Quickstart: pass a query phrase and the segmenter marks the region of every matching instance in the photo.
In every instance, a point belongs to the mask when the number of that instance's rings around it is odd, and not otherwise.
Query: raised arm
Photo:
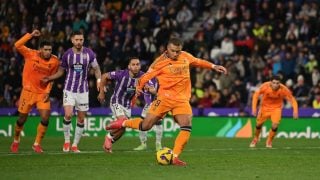
[[[227,74],[227,71],[225,67],[218,65],[216,65],[205,60],[204,60],[197,58],[194,57],[190,54],[188,54],[188,58],[190,59],[190,65],[192,66],[204,68],[208,69],[212,69],[218,72],[222,73]]]
[[[30,34],[31,33],[27,33],[17,41],[16,41],[14,45],[17,50],[23,55],[27,53],[29,53],[27,52],[32,50],[28,48],[24,45],[24,44],[29,41],[32,37],[37,37],[41,35],[40,31],[39,30],[35,30]]]

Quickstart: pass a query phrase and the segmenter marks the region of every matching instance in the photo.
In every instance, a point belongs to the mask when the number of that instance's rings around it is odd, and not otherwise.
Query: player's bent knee
[[[271,130],[275,132],[278,130],[278,127],[272,127]]]

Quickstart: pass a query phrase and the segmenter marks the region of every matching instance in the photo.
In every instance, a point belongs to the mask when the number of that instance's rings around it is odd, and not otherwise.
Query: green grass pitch
[[[320,175],[320,144],[319,139],[275,139],[273,144],[274,149],[264,149],[265,139],[262,139],[257,148],[253,149],[248,148],[251,139],[234,139],[202,137],[192,137],[186,147],[180,158],[188,163],[187,167],[164,166],[158,165],[155,159],[154,138],[148,138],[148,151],[136,152],[131,150],[139,144],[138,138],[134,137],[124,137],[114,145],[114,152],[111,154],[104,153],[102,149],[103,137],[83,137],[79,148],[83,152],[78,154],[62,152],[63,137],[48,137],[44,138],[43,143],[44,154],[34,154],[31,147],[34,138],[22,138],[20,148],[19,154],[10,154],[9,149],[12,139],[0,137],[0,179],[41,179],[45,180],[54,179],[102,179],[106,180],[113,179],[124,179],[128,180],[139,179],[169,179],[182,180],[195,179],[199,180],[206,179],[301,179],[319,179]],[[166,146],[172,148],[174,142],[174,138],[164,138],[162,143]]]

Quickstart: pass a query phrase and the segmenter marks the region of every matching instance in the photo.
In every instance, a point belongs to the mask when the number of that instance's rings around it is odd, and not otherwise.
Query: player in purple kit
[[[82,32],[77,31],[72,33],[71,38],[72,43],[73,47],[68,49],[63,55],[61,64],[59,69],[57,73],[41,80],[44,82],[48,82],[56,79],[62,76],[66,70],[67,73],[64,85],[63,100],[63,104],[65,113],[63,122],[64,138],[65,141],[63,147],[63,152],[69,152],[70,150],[74,152],[81,152],[78,148],[78,144],[81,138],[82,134],[84,130],[84,120],[86,113],[89,109],[89,98],[88,81],[87,79],[90,66],[94,69],[97,82],[97,89],[99,92],[101,77],[101,73],[99,65],[97,61],[95,53],[89,48],[83,46],[84,40],[84,36]],[[77,124],[75,130],[75,134],[73,143],[71,147],[70,141],[71,119],[73,114],[73,110],[74,106],[77,111]]]
[[[107,81],[110,80],[115,81],[115,89],[110,101],[110,107],[112,111],[114,118],[126,118],[126,119],[131,117],[131,102],[135,94],[135,89],[136,83],[139,77],[144,74],[140,69],[141,69],[140,61],[137,57],[133,57],[129,59],[128,69],[109,72],[103,74],[101,80],[100,89],[103,89],[105,86]],[[112,152],[112,144],[120,138],[125,132],[125,128],[121,128],[121,129],[109,132],[105,138],[105,142],[103,146],[106,152]],[[145,104],[151,104],[151,94],[147,92],[144,94]],[[99,94],[98,98],[100,102],[104,102],[105,98],[105,93],[101,90]]]

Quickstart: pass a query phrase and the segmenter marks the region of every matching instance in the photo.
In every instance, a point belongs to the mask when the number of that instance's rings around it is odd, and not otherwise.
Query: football
[[[163,148],[158,151],[157,150],[156,157],[158,164],[164,165],[168,165],[172,163],[173,155],[173,153],[171,149],[166,147]]]

